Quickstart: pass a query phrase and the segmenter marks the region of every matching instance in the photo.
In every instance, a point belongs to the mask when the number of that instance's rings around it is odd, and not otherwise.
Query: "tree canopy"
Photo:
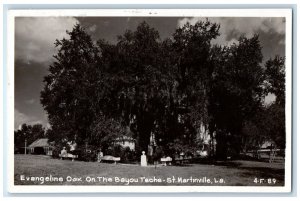
[[[24,147],[25,145],[25,139],[27,143],[27,147],[29,145],[36,140],[40,138],[44,138],[45,136],[45,130],[42,125],[43,124],[36,124],[32,125],[22,124],[21,128],[15,131],[14,132],[14,143],[15,147]]]
[[[241,37],[237,43],[229,46],[212,45],[212,40],[219,36],[219,25],[206,20],[192,25],[187,23],[183,27],[177,28],[172,37],[165,40],[160,39],[159,32],[144,22],[139,25],[135,31],[128,30],[122,35],[118,37],[117,43],[113,44],[101,39],[94,42],[90,36],[78,23],[69,34],[69,39],[56,40],[55,44],[59,52],[54,56],[55,61],[49,68],[49,73],[44,80],[45,85],[41,93],[41,102],[48,114],[49,119],[56,141],[65,140],[75,140],[79,143],[86,141],[93,145],[102,146],[120,135],[125,135],[129,128],[137,142],[137,149],[146,150],[150,142],[151,133],[155,133],[158,145],[166,147],[177,142],[186,147],[198,147],[198,139],[202,126],[209,132],[212,138],[216,138],[220,156],[226,154],[224,150],[228,142],[238,153],[241,149],[245,124],[259,114],[266,91],[275,94],[281,106],[284,99],[284,61],[278,57],[267,62],[265,68],[262,64],[263,57],[258,34],[251,38]],[[278,84],[277,79],[282,80],[283,75],[283,84]]]

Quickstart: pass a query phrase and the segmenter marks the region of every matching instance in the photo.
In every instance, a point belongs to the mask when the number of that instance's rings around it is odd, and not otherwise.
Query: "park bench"
[[[175,163],[179,163],[181,165],[190,163],[192,159],[192,157],[185,157],[181,156],[179,157],[175,157],[174,161]]]
[[[164,157],[166,158],[161,158],[162,165],[164,166],[171,165],[172,159],[171,157]]]
[[[62,159],[72,159],[73,162],[74,160],[74,159],[78,158],[78,155],[74,155],[69,153],[65,154],[59,154],[59,157]]]
[[[99,158],[100,159],[99,162],[103,161],[114,162],[115,164],[121,160],[121,158],[119,157],[109,156],[111,155],[107,155]]]

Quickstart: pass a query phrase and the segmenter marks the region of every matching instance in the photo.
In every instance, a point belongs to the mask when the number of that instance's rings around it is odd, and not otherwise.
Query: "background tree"
[[[210,112],[212,116],[212,119],[210,131],[216,131],[217,148],[216,153],[218,158],[226,158],[228,149],[230,146],[232,152],[239,153],[241,149],[242,136],[241,133],[244,124],[254,116],[262,104],[264,73],[263,67],[261,66],[262,56],[260,43],[257,35],[251,38],[240,37],[238,43],[224,48],[216,48],[215,52],[219,55],[216,61],[211,84],[212,87],[210,95]]]
[[[266,63],[266,79],[268,83],[267,92],[275,94],[276,98],[275,102],[267,108],[268,112],[268,116],[266,118],[268,124],[266,124],[269,128],[269,138],[280,148],[285,148],[286,141],[285,122],[286,118],[285,117],[285,64],[285,58],[277,56],[273,59],[269,59]]]
[[[95,117],[95,104],[97,103],[92,100],[95,92],[95,86],[97,83],[97,71],[95,71],[98,54],[97,48],[94,45],[89,35],[77,24],[71,32],[67,32],[70,38],[68,39],[56,40],[55,45],[58,49],[58,53],[53,57],[57,60],[49,67],[49,74],[44,79],[45,86],[41,94],[41,102],[48,114],[49,122],[51,124],[53,132],[57,132],[61,136],[60,139],[72,140],[76,139],[80,143],[88,138],[90,132],[89,128]]]
[[[270,58],[266,63],[265,65],[266,71],[265,70],[266,80],[266,92],[269,93],[273,93],[276,97],[276,102],[274,102],[278,105],[284,106],[285,104],[285,60],[284,58],[276,55],[274,59]]]
[[[25,145],[25,138],[27,141],[27,146],[29,145],[36,140],[40,138],[44,138],[45,136],[45,130],[41,124],[36,124],[32,125],[22,124],[21,129],[14,131],[14,143],[16,147],[24,147]]]
[[[247,131],[247,125],[245,125],[245,134],[249,140],[253,142],[248,144],[251,145],[259,149],[262,144],[266,141],[270,141],[279,148],[285,148],[286,137],[285,130],[285,59],[276,55],[274,59],[270,59],[266,62],[264,76],[265,74],[264,87],[265,94],[274,94],[276,98],[275,102],[270,103],[266,105],[262,105],[260,109],[256,113],[254,117],[248,123],[252,124],[252,126],[256,128],[258,132],[252,132],[248,129]],[[254,136],[253,133],[257,133]],[[258,138],[260,140],[254,140]]]

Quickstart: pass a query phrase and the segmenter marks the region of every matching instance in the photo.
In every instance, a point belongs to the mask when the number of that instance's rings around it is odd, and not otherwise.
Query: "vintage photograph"
[[[202,191],[203,187],[241,187],[257,189],[273,187],[274,192],[290,189],[291,154],[290,111],[286,107],[291,104],[291,85],[286,85],[291,78],[291,29],[291,17],[284,12],[247,11],[244,16],[229,12],[225,15],[218,15],[219,11],[212,11],[213,15],[203,15],[200,10],[196,12],[184,11],[176,16],[176,11],[138,11],[120,11],[120,15],[102,15],[100,10],[92,14],[68,16],[62,15],[19,15],[13,15],[14,35],[14,54],[12,70],[14,75],[14,128],[10,144],[13,148],[13,186],[20,188],[28,186],[64,186],[69,188],[79,186],[113,186],[117,192],[119,187],[127,186],[127,189],[143,186],[149,188],[157,186],[191,187],[197,191]]]

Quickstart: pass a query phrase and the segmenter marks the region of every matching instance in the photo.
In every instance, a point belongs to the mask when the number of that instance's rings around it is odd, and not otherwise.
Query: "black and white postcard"
[[[33,192],[223,192],[291,192],[291,153],[292,42],[292,13],[290,9],[194,9],[168,9],[146,10],[100,9],[96,10],[10,10],[8,14],[8,81],[9,165],[8,169],[9,191],[14,193]]]

